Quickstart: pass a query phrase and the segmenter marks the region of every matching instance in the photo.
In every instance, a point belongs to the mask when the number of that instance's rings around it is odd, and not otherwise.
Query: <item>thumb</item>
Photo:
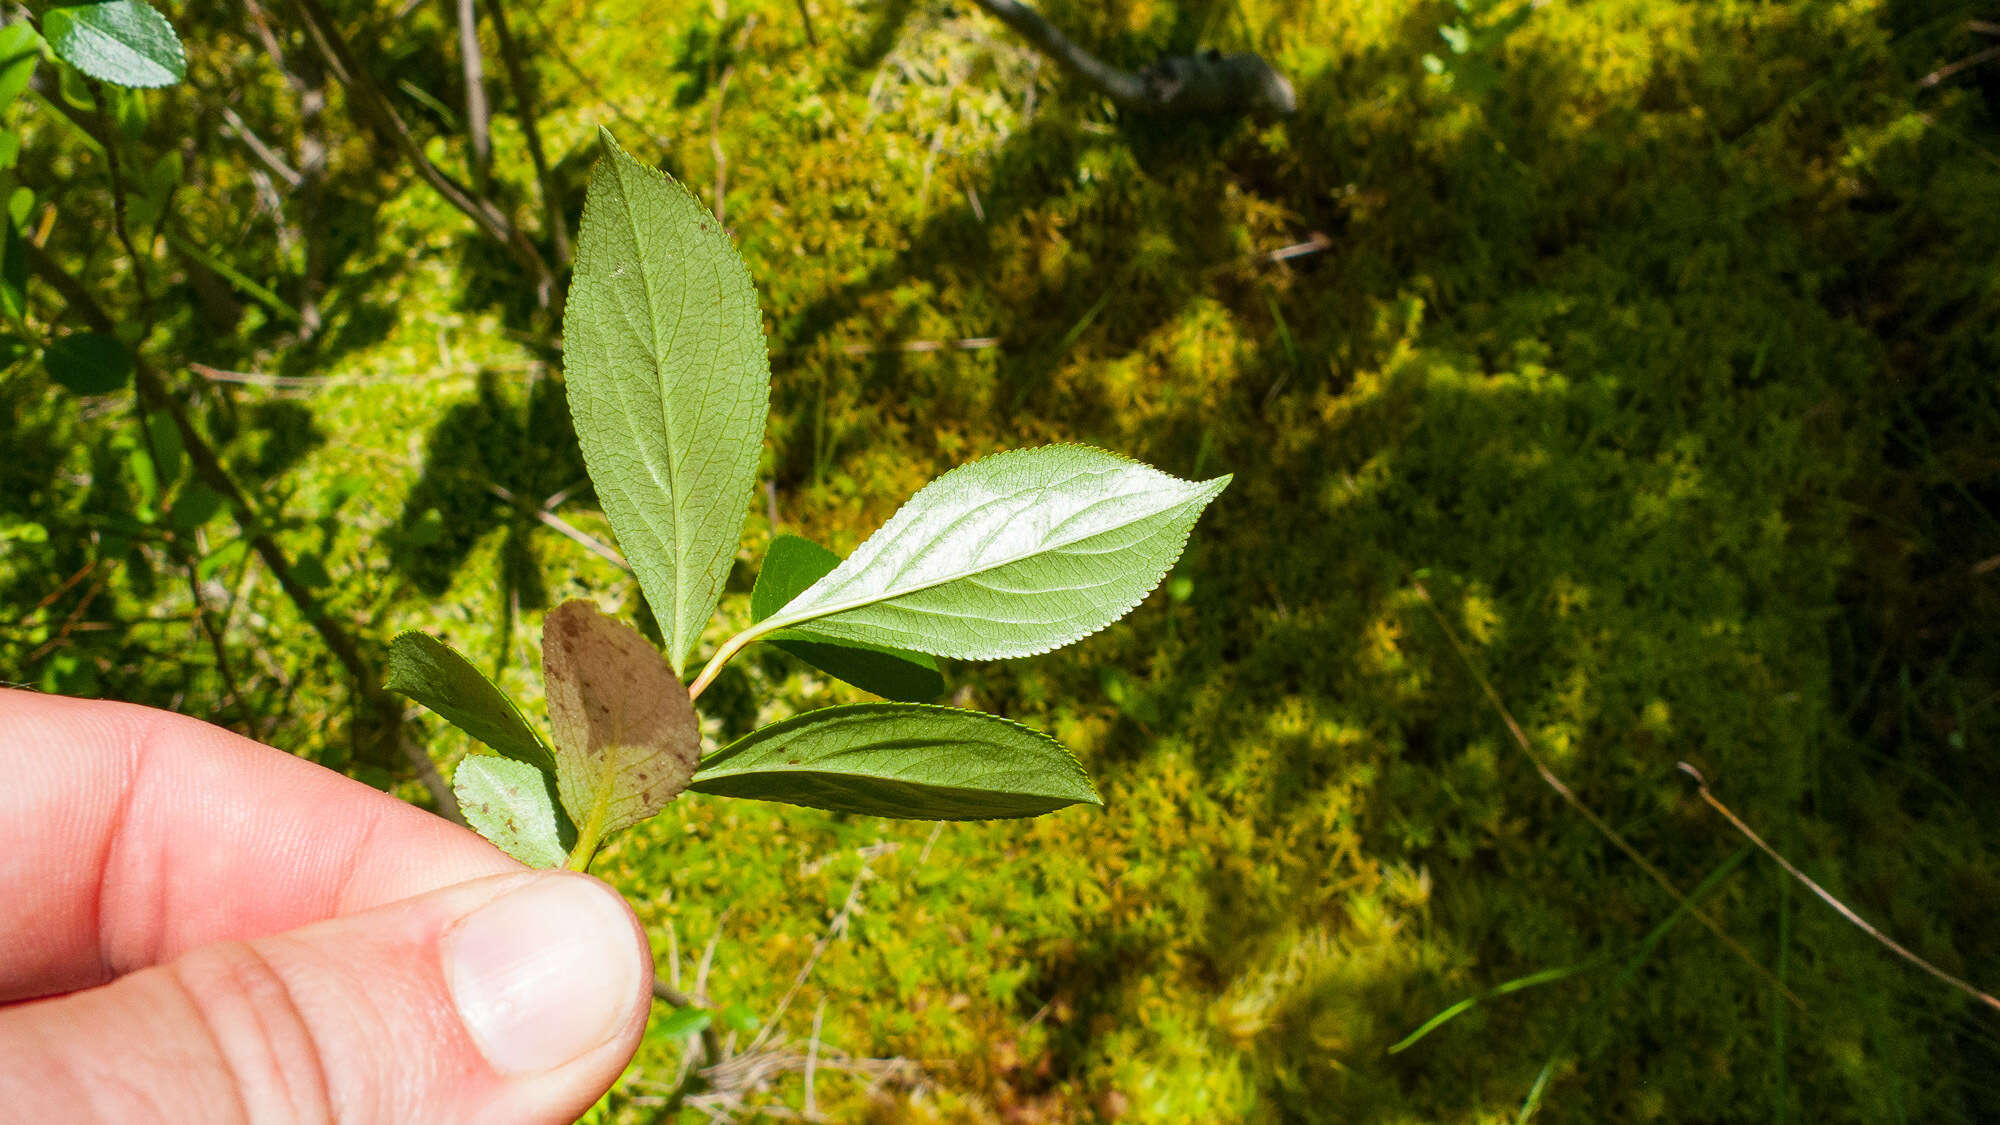
[[[563,872],[496,875],[270,937],[210,945],[88,991],[0,1009],[0,1104],[17,1120],[112,1121],[536,1122],[573,1120],[613,1083],[638,1045],[649,1006],[652,964],[639,925],[619,895],[597,880]]]

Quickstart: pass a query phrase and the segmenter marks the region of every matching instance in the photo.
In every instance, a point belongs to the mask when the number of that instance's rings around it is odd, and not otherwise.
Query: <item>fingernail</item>
[[[642,985],[637,935],[622,902],[606,886],[578,876],[545,877],[488,904],[461,920],[442,940],[443,968],[458,1013],[482,1052],[497,1071],[513,1074],[547,1071],[566,1064],[612,1038],[630,1018]]]

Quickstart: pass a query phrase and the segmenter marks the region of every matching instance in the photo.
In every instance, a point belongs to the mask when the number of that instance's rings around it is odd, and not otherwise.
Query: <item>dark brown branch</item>
[[[492,0],[488,8],[527,147],[535,172],[544,210],[544,221],[558,270],[569,263],[572,254],[566,220],[542,141],[538,123],[538,94],[507,20],[505,0]]]
[[[1296,110],[1296,97],[1291,84],[1260,56],[1248,53],[1225,55],[1211,50],[1197,55],[1164,57],[1137,74],[1105,63],[1070,40],[1034,10],[1014,0],[972,0],[979,6],[1127,112],[1166,115],[1197,114],[1287,116]]]
[[[272,536],[257,511],[158,371],[142,356],[134,353],[134,384],[140,403],[147,409],[165,413],[178,430],[191,465],[204,484],[222,496],[247,540],[329,651],[354,680],[357,692],[379,723],[381,736],[394,742],[422,781],[441,814],[461,824],[465,823],[450,789],[425,751],[403,738],[402,702],[379,685],[378,672],[364,656],[354,636],[327,614],[312,591],[299,579],[288,555]],[[62,296],[72,313],[95,331],[112,335],[116,323],[81,283],[32,240],[24,240],[30,267]]]
[[[509,250],[535,283],[539,300],[545,307],[553,298],[554,276],[546,262],[513,222],[488,199],[477,197],[430,161],[407,123],[376,84],[359,65],[352,49],[317,0],[292,0],[309,37],[327,64],[329,71],[348,89],[350,105],[364,121],[376,127],[401,153],[418,175],[449,204],[469,217],[482,232]]]

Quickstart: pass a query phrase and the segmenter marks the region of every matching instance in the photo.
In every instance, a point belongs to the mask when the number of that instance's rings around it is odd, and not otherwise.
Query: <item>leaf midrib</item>
[[[641,244],[639,219],[634,212],[632,194],[627,187],[625,171],[614,158],[611,164],[618,179],[620,203],[635,250],[635,265],[650,321],[646,335],[652,345],[649,357],[653,366],[653,382],[658,398],[658,409],[667,441],[664,458],[667,480],[662,482],[652,458],[648,458],[648,475],[668,493],[673,548],[673,613],[670,631],[672,646],[668,661],[678,676],[682,668],[681,634],[685,624],[687,543],[681,501],[680,476],[673,452],[678,446],[674,415],[667,391],[663,360],[677,341],[680,324],[686,310],[686,286],[682,287],[681,306],[672,325],[668,341],[663,345],[658,336],[660,313],[648,266],[648,259]]]

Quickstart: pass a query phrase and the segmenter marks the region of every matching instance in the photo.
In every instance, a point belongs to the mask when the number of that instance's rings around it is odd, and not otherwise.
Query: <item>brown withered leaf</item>
[[[651,817],[686,788],[700,758],[700,729],[686,689],[661,655],[642,635],[583,600],[572,600],[549,612],[544,623],[543,663],[560,798],[573,821],[581,827],[602,816],[602,832],[608,833]]]

